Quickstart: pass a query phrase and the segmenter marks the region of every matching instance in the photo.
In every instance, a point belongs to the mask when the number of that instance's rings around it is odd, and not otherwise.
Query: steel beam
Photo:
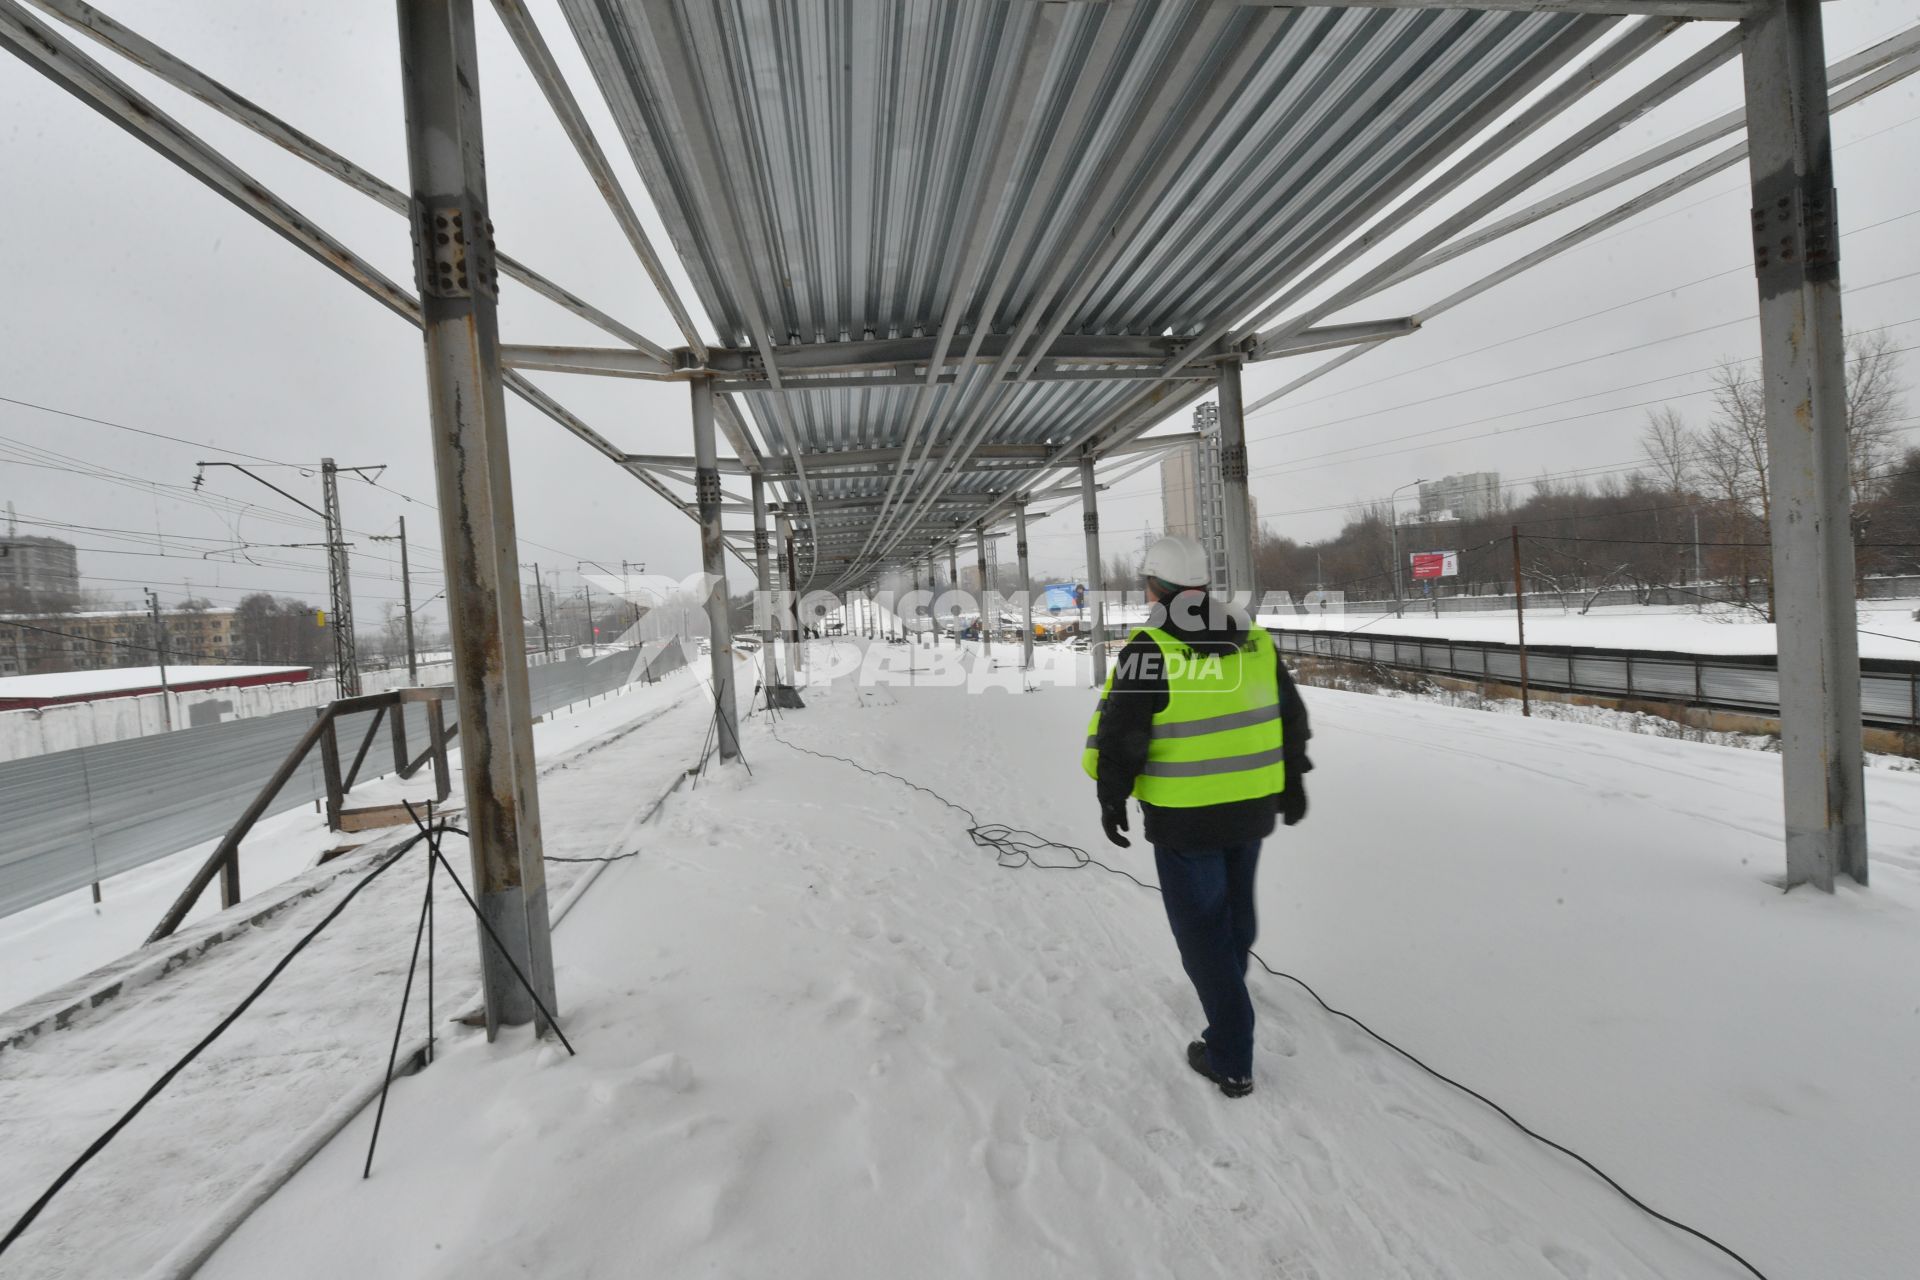
[[[494,0],[494,7],[557,118],[658,293],[669,310],[689,347],[702,355],[706,346],[632,205],[626,195],[533,18],[521,0]]]
[[[1867,883],[1868,867],[1853,543],[1851,539],[1846,371],[1839,266],[1840,234],[1836,211],[1822,24],[1818,0],[1772,0],[1766,15],[1748,22],[1744,59],[1754,249],[1760,311],[1762,380],[1767,422],[1771,528],[1782,734],[1787,888],[1804,882],[1830,892],[1837,874]]]
[[[1092,659],[1093,683],[1095,687],[1104,687],[1106,679],[1104,612],[1101,596],[1104,592],[1104,574],[1101,556],[1094,459],[1090,456],[1083,456],[1079,464],[1081,499],[1086,554],[1090,652]]]
[[[502,359],[510,367],[518,369],[661,380],[685,376],[670,359],[637,349],[525,344],[509,344],[502,348]]]
[[[79,30],[169,84],[404,217],[409,212],[408,197],[396,187],[81,0],[29,0],[33,4]],[[644,350],[664,354],[663,349],[573,293],[506,254],[497,254],[500,272],[624,342]]]
[[[0,45],[187,172],[240,209],[402,317],[418,323],[419,306],[405,290],[241,170],[237,165],[11,0],[0,0]]]
[[[398,0],[398,15],[416,279],[421,298],[433,447],[452,645],[474,890],[480,910],[499,946],[480,940],[488,1033],[544,1017],[515,974],[525,975],[547,1011],[557,1015],[518,572],[505,406],[498,355],[497,290],[482,141],[478,67],[471,0]]]
[[[1416,317],[1401,317],[1387,320],[1323,326],[1285,337],[1273,338],[1261,336],[1248,342],[1247,360],[1261,361],[1379,342],[1415,333],[1421,327]]]
[[[1651,16],[1734,22],[1745,20],[1757,10],[1752,0],[1302,0],[1297,4],[1289,0],[1292,7],[1466,10],[1508,11],[1628,16]]]
[[[1738,55],[1743,32],[1732,27],[1646,86],[1594,118],[1565,139],[1476,195],[1472,200],[1332,294],[1260,336],[1266,342],[1299,334],[1321,319],[1373,294],[1401,268],[1493,213],[1659,105],[1700,81]],[[1522,113],[1394,211],[1359,242],[1358,251],[1368,249],[1433,206],[1435,202],[1482,171],[1667,37],[1676,24],[1650,19],[1635,25],[1624,37],[1603,48],[1563,82],[1546,109]],[[1325,258],[1317,268],[1290,283],[1285,293],[1262,306],[1247,327],[1262,325],[1348,267],[1348,253]]]

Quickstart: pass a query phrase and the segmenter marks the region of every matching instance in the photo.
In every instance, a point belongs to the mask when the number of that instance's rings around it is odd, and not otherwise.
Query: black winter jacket
[[[1098,769],[1097,790],[1102,807],[1124,804],[1148,758],[1152,718],[1166,708],[1169,694],[1158,647],[1150,637],[1137,636],[1122,650],[1097,733]],[[1151,843],[1177,849],[1202,849],[1254,843],[1272,832],[1281,801],[1277,795],[1210,806],[1171,808],[1142,803],[1144,837]],[[1210,598],[1204,608],[1193,607],[1192,593],[1181,593],[1170,610],[1157,603],[1148,622],[1201,655],[1225,655],[1243,647],[1249,640],[1247,617]],[[1305,706],[1286,666],[1275,659],[1286,774],[1290,782],[1313,768],[1306,751],[1311,731]]]

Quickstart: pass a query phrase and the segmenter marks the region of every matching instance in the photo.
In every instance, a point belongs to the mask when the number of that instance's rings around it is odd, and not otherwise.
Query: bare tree
[[[1679,411],[1670,405],[1648,413],[1648,424],[1641,436],[1642,449],[1652,467],[1660,487],[1670,493],[1681,493],[1693,488],[1698,461],[1699,444]]]
[[[1889,330],[1851,335],[1847,342],[1848,376],[1847,380],[1849,471],[1853,501],[1857,505],[1870,501],[1885,485],[1884,471],[1895,452],[1898,432],[1895,425],[1904,415],[1903,389],[1899,377],[1898,354]]]

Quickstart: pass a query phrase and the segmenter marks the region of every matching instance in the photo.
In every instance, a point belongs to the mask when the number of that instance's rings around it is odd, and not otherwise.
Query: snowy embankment
[[[89,890],[81,890],[0,918],[0,1011],[6,1010],[139,948],[181,889],[220,842],[213,839],[103,881],[101,903],[93,903]],[[329,847],[364,844],[379,835],[328,831],[317,804],[267,817],[257,824],[242,846],[242,892],[254,895],[315,865]],[[654,685],[632,684],[590,705],[582,704],[535,727],[536,750],[544,758],[572,749],[686,693],[686,677],[673,676]],[[433,794],[430,768],[405,781],[389,776],[363,782],[350,793],[354,805],[389,803],[409,798],[417,802]],[[207,919],[220,910],[218,890],[208,890],[188,914],[187,923]],[[452,785],[453,804],[462,802],[457,777]],[[457,744],[449,754],[457,770],[459,755]]]
[[[154,1270],[254,1203],[258,1191],[359,1106],[383,1074],[419,911],[425,864],[422,848],[368,886],[254,1005],[61,1192],[0,1262],[6,1280],[181,1275],[179,1270]],[[371,849],[309,874],[330,878],[325,887],[185,964],[108,1000],[72,1021],[0,1053],[0,1229],[10,1224],[55,1177],[248,993],[293,946],[366,877]],[[604,864],[585,861],[626,852],[644,809],[696,758],[710,715],[705,683],[684,670],[551,719],[535,729],[549,889],[556,910]],[[141,894],[108,890],[112,912],[44,923],[32,942],[68,965],[123,933],[141,937],[200,855],[184,856],[166,877],[167,862],[153,864],[150,910],[132,910]],[[439,884],[435,954],[440,1018],[464,1013],[478,990],[478,953],[471,918],[444,876]],[[261,826],[242,852],[254,892],[263,884],[262,862],[296,868],[327,835],[319,818],[295,813]],[[464,880],[468,876],[467,850],[456,836],[445,852]],[[423,991],[416,987],[414,1030],[425,1029]],[[248,901],[205,923],[245,916],[253,907]],[[432,790],[416,777],[415,799]]]
[[[394,1091],[372,1180],[359,1178],[371,1116],[359,1118],[210,1261],[208,1277],[531,1275],[1397,1277],[1735,1277],[1735,1264],[1636,1211],[1592,1176],[1321,1011],[1290,983],[1256,974],[1258,1090],[1230,1103],[1192,1076],[1179,1052],[1200,1021],[1153,894],[1097,871],[1002,870],[935,799],[783,746],[769,735],[894,770],[998,820],[1077,843],[1150,880],[1149,851],[1105,847],[1078,758],[1091,696],[1083,686],[973,695],[954,688],[857,689],[842,680],[772,727],[757,716],[744,736],[753,775],[731,769],[671,801],[634,860],[612,866],[554,937],[560,989],[579,1059],[515,1033],[490,1046],[470,1035]],[[1728,1241],[1772,1276],[1901,1280],[1920,1251],[1920,1225],[1905,1203],[1920,1162],[1920,1029],[1910,979],[1920,960],[1920,777],[1870,776],[1876,886],[1829,897],[1768,886],[1781,861],[1776,757],[1309,689],[1316,730],[1309,820],[1269,841],[1261,883],[1264,957],[1596,1161],[1654,1204]]]
[[[1776,627],[1752,611],[1730,606],[1707,606],[1697,610],[1626,606],[1594,609],[1586,614],[1554,608],[1528,610],[1524,624],[1529,645],[1583,647],[1726,655],[1776,654]],[[1432,614],[1410,600],[1402,617],[1378,613],[1262,614],[1263,624],[1301,631],[1364,631],[1385,635],[1511,644],[1516,641],[1517,619],[1514,611]],[[1920,661],[1920,600],[1858,602],[1859,645],[1861,657]]]

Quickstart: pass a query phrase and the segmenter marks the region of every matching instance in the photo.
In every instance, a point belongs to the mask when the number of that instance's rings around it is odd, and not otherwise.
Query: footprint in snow
[[[1550,1243],[1542,1246],[1542,1256],[1565,1280],[1587,1280],[1592,1274],[1592,1262],[1586,1255],[1565,1246]]]
[[[1445,1123],[1400,1104],[1390,1104],[1383,1109],[1388,1114],[1416,1125],[1426,1130],[1446,1148],[1456,1154],[1480,1164],[1491,1164],[1492,1160],[1487,1151],[1465,1133]]]
[[[990,1140],[984,1143],[983,1163],[992,1181],[1003,1190],[1012,1190],[1025,1181],[1028,1172],[1029,1156],[1027,1145],[1019,1141]]]

